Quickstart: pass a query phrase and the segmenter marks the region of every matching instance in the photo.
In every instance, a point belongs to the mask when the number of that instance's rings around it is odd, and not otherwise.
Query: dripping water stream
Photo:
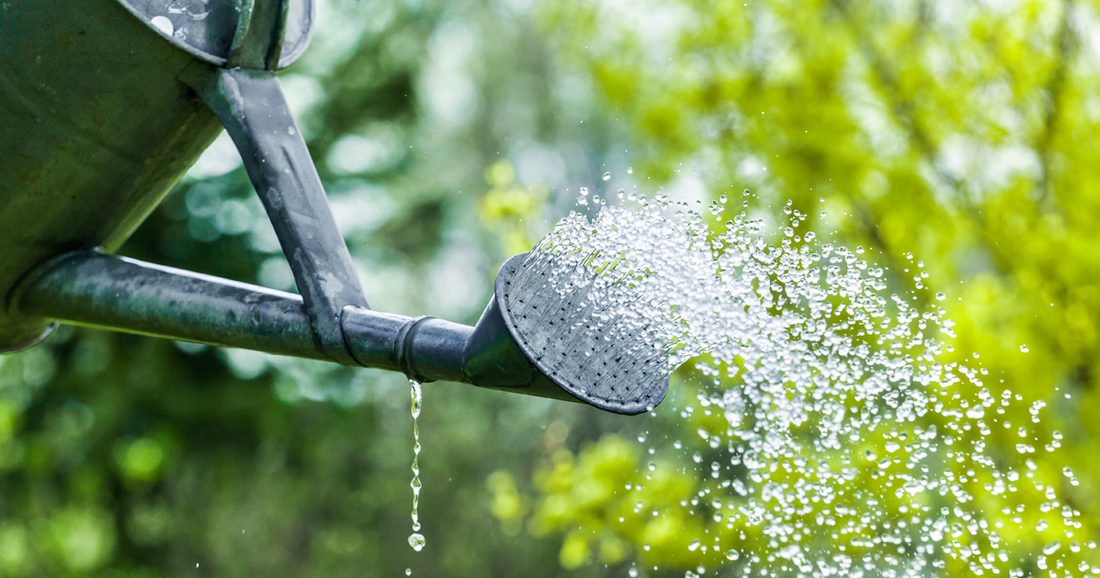
[[[410,546],[416,551],[421,551],[426,543],[425,537],[420,533],[421,525],[419,521],[418,506],[421,489],[420,473],[418,460],[421,449],[419,438],[418,420],[422,406],[422,391],[421,384],[414,380],[410,380],[411,388],[411,413],[413,420],[414,446],[413,447],[414,455],[411,467],[413,475],[410,485],[412,489],[413,497],[411,515],[413,532],[408,539]]]

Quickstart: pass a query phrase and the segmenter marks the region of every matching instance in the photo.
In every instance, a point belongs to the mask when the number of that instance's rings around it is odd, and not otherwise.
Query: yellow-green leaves
[[[503,470],[499,470],[487,477],[486,484],[492,495],[490,506],[490,512],[501,522],[506,534],[511,535],[517,534],[522,527],[522,523],[528,510],[526,498],[518,492],[513,476],[508,472]]]
[[[535,185],[529,186],[517,183],[514,167],[507,160],[501,160],[489,166],[485,171],[485,180],[491,188],[480,200],[478,205],[480,219],[487,229],[499,232],[502,236],[501,243],[509,255],[529,250],[539,239],[544,231],[540,227],[542,212],[549,193],[545,185]]]

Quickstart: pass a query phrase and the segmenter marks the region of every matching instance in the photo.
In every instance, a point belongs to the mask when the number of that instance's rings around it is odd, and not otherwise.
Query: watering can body
[[[180,1],[58,0],[9,0],[0,5],[0,188],[0,296],[7,296],[23,274],[48,259],[67,251],[99,247],[110,254],[119,248],[223,129],[219,119],[178,76],[197,62],[215,66],[225,63],[238,24],[237,0]],[[0,351],[19,348],[35,341],[48,328],[41,319],[28,319],[0,307]],[[297,26],[282,50],[281,65],[287,65],[300,55],[308,41],[308,5],[292,1],[290,9],[307,16],[288,19]]]
[[[501,268],[494,297],[475,328],[430,317],[412,318],[371,311],[306,146],[279,87],[274,71],[295,61],[307,47],[312,27],[312,0],[6,0],[0,3],[0,353],[26,348],[47,335],[53,321],[398,371],[421,382],[442,379],[531,395],[588,403],[616,413],[639,413],[659,403],[667,388],[667,380],[624,397],[607,398],[590,390],[600,373],[585,370],[577,385],[539,361],[544,356],[529,344],[547,342],[546,327],[527,335],[508,319],[508,284],[525,259],[517,255]],[[294,274],[298,295],[112,256],[224,128],[232,136]],[[571,343],[569,335],[556,335],[559,341]]]

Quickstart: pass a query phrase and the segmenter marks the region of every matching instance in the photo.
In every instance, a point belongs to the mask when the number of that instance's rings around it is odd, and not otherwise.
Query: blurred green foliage
[[[558,0],[333,0],[322,2],[312,49],[283,79],[374,308],[473,323],[488,298],[495,267],[509,254],[529,248],[587,185],[608,199],[619,186],[704,201],[752,188],[750,213],[776,223],[787,198],[819,235],[866,249],[889,270],[892,290],[914,292],[926,307],[943,291],[958,334],[953,356],[984,368],[987,386],[1024,397],[1005,419],[1031,428],[1037,440],[1064,433],[1059,451],[1033,453],[1037,479],[1057,486],[1092,534],[1100,516],[1100,474],[1088,468],[1100,446],[1100,423],[1093,421],[1100,359],[1100,177],[1100,97],[1095,92],[1100,14],[1092,2],[846,2],[648,0],[640,3]],[[407,385],[401,376],[63,327],[45,346],[0,358],[0,576],[390,576],[401,575],[494,576],[623,575],[634,562],[648,575],[683,575],[685,568],[739,563],[688,548],[705,533],[731,546],[763,539],[747,527],[728,532],[697,492],[729,493],[710,477],[708,445],[695,431],[713,421],[697,397],[711,382],[689,364],[674,377],[670,397],[653,417],[619,418],[588,408],[443,384],[428,385],[421,423],[425,551],[415,555],[408,546],[412,444]],[[288,268],[231,145],[223,137],[124,249],[126,255],[282,289],[293,289]],[[1015,552],[1034,551],[1060,530],[1035,531],[1034,503],[1027,518],[1005,534]],[[1000,458],[1017,466],[1016,433],[1005,428],[988,437]],[[1042,423],[1032,424],[1026,410],[1032,400],[1046,400]],[[969,576],[967,566],[953,561],[946,572]],[[1080,486],[1059,474],[1073,464]]]
[[[482,225],[487,229],[497,231],[501,234],[501,245],[507,254],[514,254],[529,250],[541,238],[545,228],[542,221],[542,216],[549,192],[545,185],[523,185],[515,182],[515,169],[509,161],[501,160],[489,166],[485,173],[485,179],[490,188],[481,198],[478,206]]]

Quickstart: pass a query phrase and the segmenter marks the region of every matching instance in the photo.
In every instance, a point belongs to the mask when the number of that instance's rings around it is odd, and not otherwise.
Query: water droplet
[[[627,170],[627,174],[633,174],[633,172],[634,172],[632,167],[628,167]]]
[[[690,551],[694,551],[700,548],[701,543],[699,540],[695,540],[690,543],[689,542],[688,549]]]
[[[418,552],[422,550],[426,543],[425,537],[421,534],[417,533],[412,533],[409,537],[408,541],[410,545],[414,550]]]
[[[612,178],[610,177],[612,176],[610,172],[605,172],[602,177],[603,182],[604,181],[608,181]]]
[[[1027,353],[1030,351],[1029,350],[1026,344],[1022,344],[1019,348],[1022,353]]]
[[[410,381],[411,387],[410,393],[411,397],[411,415],[414,420],[414,427],[415,425],[415,420],[417,420],[421,412],[422,406],[422,387],[420,383],[413,380]]]
[[[150,24],[168,36],[172,36],[174,32],[174,25],[166,16],[156,16],[150,20]]]
[[[947,295],[943,292],[937,292],[935,295],[936,300],[941,301],[945,300]]]
[[[1058,551],[1062,546],[1061,542],[1056,540],[1045,545],[1042,550],[1043,554],[1048,556]]]

